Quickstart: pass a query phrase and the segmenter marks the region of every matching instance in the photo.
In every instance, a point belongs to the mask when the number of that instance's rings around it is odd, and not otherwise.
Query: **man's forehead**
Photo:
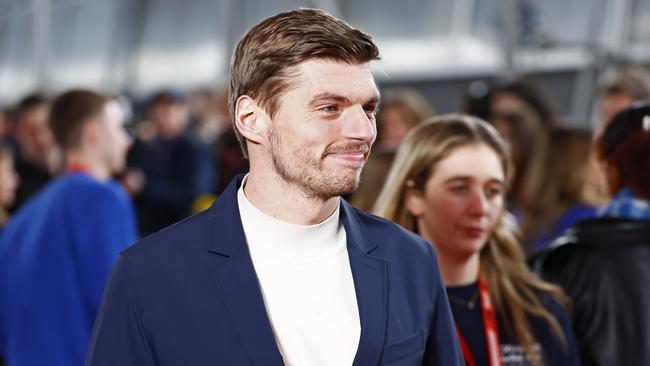
[[[369,63],[353,64],[337,61],[318,59],[313,59],[304,62],[296,66],[296,77],[294,81],[300,84],[295,87],[302,87],[306,88],[311,96],[330,94],[334,94],[356,99],[378,99],[379,93],[370,68]]]

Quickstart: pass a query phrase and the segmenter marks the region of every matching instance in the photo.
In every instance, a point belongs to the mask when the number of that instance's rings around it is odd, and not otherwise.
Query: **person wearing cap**
[[[250,174],[237,177],[208,210],[150,236],[120,255],[109,281],[95,327],[86,364],[90,366],[113,365],[432,365],[458,366],[464,364],[433,247],[419,237],[386,220],[355,210],[340,197],[353,191],[376,136],[375,116],[380,98],[369,64],[380,56],[370,36],[320,10],[298,9],[265,19],[250,30],[237,45],[231,64],[230,109],[244,153],[250,161]]]
[[[599,217],[577,223],[552,244],[552,249],[539,258],[535,264],[545,278],[562,286],[574,304],[574,329],[584,365],[650,365],[650,314],[648,306],[650,302],[650,287],[646,282],[650,270],[650,104],[644,103],[635,105],[616,114],[597,140],[597,153],[606,173],[613,199],[599,211]]]

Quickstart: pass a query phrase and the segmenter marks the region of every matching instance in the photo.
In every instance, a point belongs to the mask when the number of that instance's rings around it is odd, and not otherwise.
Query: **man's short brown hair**
[[[81,140],[81,133],[83,125],[93,118],[100,115],[103,111],[105,106],[110,99],[108,96],[89,90],[72,90],[62,94],[55,99],[52,105],[49,118],[49,125],[52,131],[56,141],[64,150],[67,150],[79,147]]]
[[[247,95],[254,99],[272,118],[278,110],[277,99],[289,86],[288,80],[295,66],[310,59],[328,59],[353,64],[359,64],[379,59],[379,51],[370,36],[321,10],[300,8],[292,11],[279,14],[264,20],[249,30],[239,42],[232,57],[230,71],[229,106],[231,117],[235,118],[236,101],[242,95]],[[244,156],[248,157],[246,142],[235,126],[235,132],[240,143]]]

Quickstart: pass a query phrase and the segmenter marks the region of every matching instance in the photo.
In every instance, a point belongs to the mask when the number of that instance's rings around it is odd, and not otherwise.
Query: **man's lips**
[[[366,154],[365,154],[361,152],[342,152],[340,153],[332,153],[328,154],[328,156],[339,159],[347,161],[351,163],[361,163],[365,162],[366,158]]]
[[[345,162],[349,164],[358,165],[356,166],[363,164],[367,159],[370,152],[370,146],[366,144],[342,144],[337,146],[330,146],[330,148],[326,150],[324,156],[329,157]]]

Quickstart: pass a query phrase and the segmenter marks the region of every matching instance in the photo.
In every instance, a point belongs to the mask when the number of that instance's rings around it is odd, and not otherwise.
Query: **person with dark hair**
[[[42,94],[31,94],[22,99],[14,109],[14,120],[13,137],[15,167],[21,181],[16,193],[16,199],[12,209],[15,210],[50,181],[60,167],[61,159],[60,151],[56,145],[47,123],[49,110],[49,100]]]
[[[0,354],[4,355],[8,366],[33,365],[81,365],[84,360],[93,323],[112,264],[120,251],[136,240],[135,219],[131,202],[119,183],[111,180],[112,175],[123,168],[129,140],[123,126],[122,111],[113,100],[95,92],[83,90],[72,90],[61,95],[53,101],[49,119],[49,126],[65,154],[67,172],[49,183],[14,214],[5,228],[0,239]]]
[[[388,221],[357,211],[340,198],[357,188],[359,176],[376,136],[375,116],[380,96],[368,63],[379,58],[378,48],[368,35],[322,11],[303,8],[266,18],[246,33],[236,47],[231,64],[230,109],[240,144],[251,165],[249,175],[236,177],[210,209],[152,235],[121,254],[113,270],[97,320],[86,364],[90,366],[111,365],[375,365],[379,364],[462,365],[461,354],[433,248],[423,240]]]
[[[597,141],[597,153],[606,173],[613,199],[598,212],[600,217],[579,222],[553,243],[551,250],[538,258],[535,265],[547,279],[562,286],[573,301],[575,318],[574,327],[584,365],[650,365],[650,314],[648,305],[650,301],[650,288],[646,281],[650,272],[650,104],[637,104],[616,114]]]
[[[157,134],[150,140],[136,139],[128,155],[128,175],[139,174],[144,178],[139,186],[128,185],[130,191],[134,196],[141,235],[148,235],[185,218],[190,215],[193,202],[202,193],[211,192],[213,188],[214,166],[207,150],[200,146],[197,140],[187,133],[188,113],[187,98],[185,94],[174,90],[162,90],[153,96],[149,104],[150,120]]]
[[[533,81],[526,78],[520,78],[512,80],[505,80],[495,83],[494,87],[490,90],[491,98],[491,116],[504,112],[514,110],[518,110],[523,107],[530,108],[538,115],[540,122],[549,129],[558,125],[557,117],[557,113],[551,102]]]

